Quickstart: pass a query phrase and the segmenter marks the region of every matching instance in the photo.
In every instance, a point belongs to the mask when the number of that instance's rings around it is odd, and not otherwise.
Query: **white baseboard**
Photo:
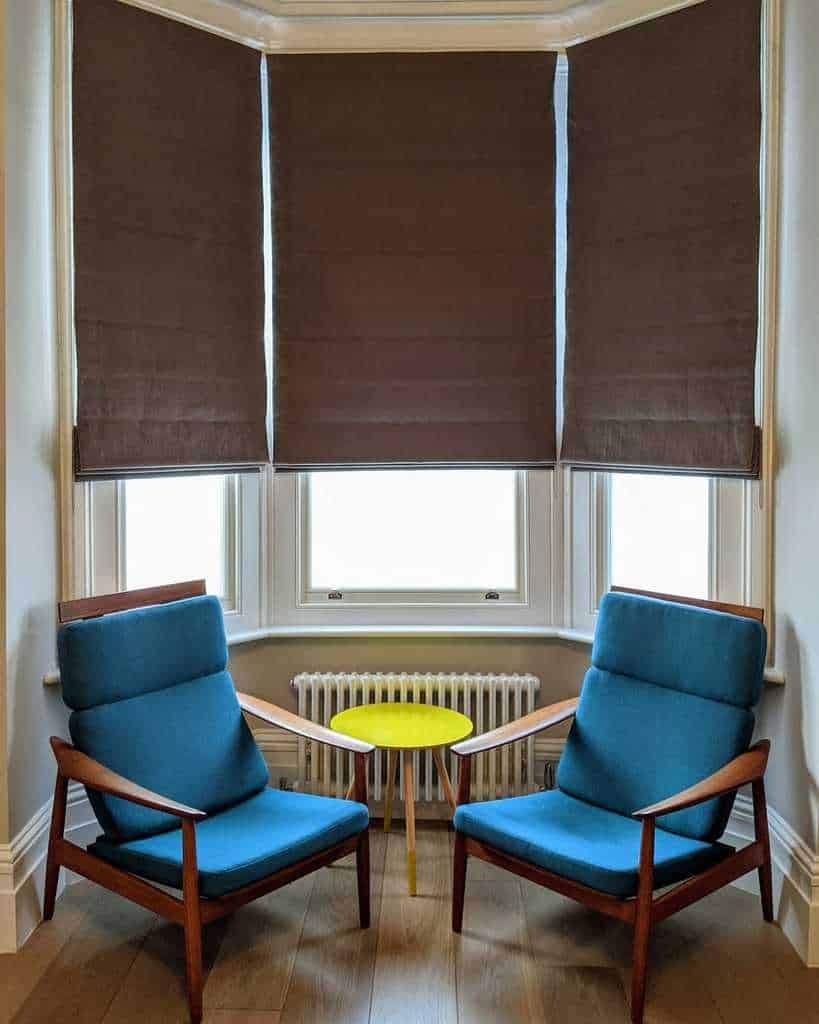
[[[49,799],[10,843],[0,845],[0,954],[19,950],[41,920],[46,856],[52,804]],[[73,784],[69,789],[65,836],[83,847],[93,840],[100,831],[83,787]],[[68,884],[79,879],[76,875],[63,869],[60,874],[60,891]]]

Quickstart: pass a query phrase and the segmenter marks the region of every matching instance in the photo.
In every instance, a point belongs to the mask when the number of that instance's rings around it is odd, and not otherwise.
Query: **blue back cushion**
[[[68,722],[75,746],[121,775],[157,792],[210,813],[240,802],[268,784],[268,771],[239,708],[232,680],[225,668],[227,655],[221,609],[216,598],[205,597],[122,613],[61,627],[59,641],[60,667],[64,688],[68,681],[67,703],[75,709]],[[89,798],[105,834],[116,839],[132,839],[176,827],[179,819],[103,794],[89,791]]]
[[[204,596],[65,624],[58,632],[58,653],[63,699],[70,708],[78,710],[133,697],[224,670],[227,663],[227,649],[221,605],[216,597]]]
[[[754,620],[652,599],[612,593],[602,599],[591,664],[585,679],[578,709],[558,771],[558,786],[568,794],[625,815],[696,783],[748,748],[755,722],[750,707],[758,700],[762,684],[766,640],[764,627]],[[715,840],[723,833],[734,798],[730,796],[658,819],[659,826],[695,839]]]

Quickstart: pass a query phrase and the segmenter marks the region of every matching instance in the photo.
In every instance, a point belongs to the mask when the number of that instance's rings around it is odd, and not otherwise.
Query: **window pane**
[[[516,471],[495,470],[318,472],[309,476],[310,512],[310,585],[312,589],[421,590],[515,590],[517,583],[517,526]]]
[[[126,585],[131,589],[206,578],[208,593],[226,596],[227,476],[202,476],[128,480],[125,484],[125,567]]]
[[[611,584],[694,597],[708,598],[709,536],[709,482],[708,478],[633,474],[613,474],[611,480]]]

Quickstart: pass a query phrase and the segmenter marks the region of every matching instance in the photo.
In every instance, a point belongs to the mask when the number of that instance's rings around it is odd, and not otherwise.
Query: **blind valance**
[[[268,460],[263,322],[261,131],[260,57],[256,52],[221,38],[111,0],[84,0],[74,5],[73,112],[75,304],[77,375],[76,474],[79,478],[258,466]]]
[[[269,59],[275,262],[275,325],[274,463],[281,468],[417,465],[551,465],[554,460],[554,53],[276,55]]]
[[[719,0],[667,15],[569,49],[569,159],[567,316],[562,459],[579,465],[753,476],[758,472],[758,431],[755,425],[754,390],[758,313],[761,0]]]

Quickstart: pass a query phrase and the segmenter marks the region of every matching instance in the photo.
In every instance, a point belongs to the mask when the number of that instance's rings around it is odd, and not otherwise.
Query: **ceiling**
[[[492,49],[527,50],[560,49],[665,13],[708,0],[122,0],[127,3],[153,10],[266,51],[326,51]]]

